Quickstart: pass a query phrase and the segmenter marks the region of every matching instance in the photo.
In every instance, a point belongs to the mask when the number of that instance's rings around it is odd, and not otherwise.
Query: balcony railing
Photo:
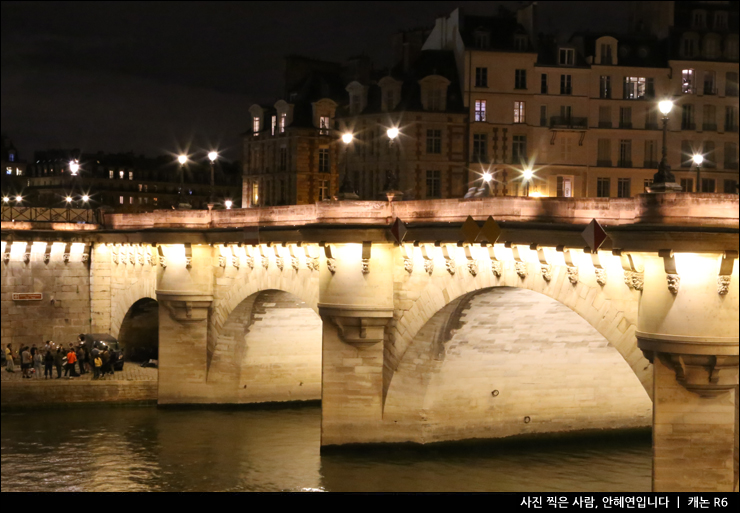
[[[597,167],[612,167],[612,163],[611,160],[597,160]]]
[[[618,167],[625,168],[631,168],[632,166],[632,161],[630,160],[619,160],[618,163]]]
[[[598,126],[600,128],[612,128],[612,122],[610,121],[599,121]]]
[[[1,208],[1,221],[6,222],[58,222],[81,223],[97,223],[96,211],[92,209],[54,208],[30,207],[21,207],[9,206]]]
[[[717,131],[717,125],[716,123],[712,124],[708,123],[703,123],[702,126],[703,131]]]
[[[620,122],[619,124],[619,128],[624,129],[631,129],[632,127],[632,122]]]
[[[739,166],[738,167],[738,162],[725,162],[724,164],[724,168],[727,170],[738,170]]]
[[[717,93],[717,89],[713,86],[709,86],[705,85],[703,89],[703,94],[706,95],[716,95]]]
[[[645,125],[645,129],[650,130],[658,130],[659,128],[659,126],[657,122],[647,122]]]
[[[552,116],[550,119],[550,128],[570,128],[587,129],[587,118],[585,117]]]
[[[725,127],[725,131],[728,132],[738,132],[738,126],[736,125],[726,125]]]
[[[694,122],[682,122],[681,127],[682,130],[695,130],[696,128],[696,126]]]
[[[657,169],[658,165],[658,163],[657,161],[647,160],[645,161],[644,162],[644,168],[649,169]]]

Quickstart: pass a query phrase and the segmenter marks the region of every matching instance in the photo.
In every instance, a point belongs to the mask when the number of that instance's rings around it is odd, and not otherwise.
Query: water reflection
[[[500,444],[439,446],[420,448],[390,446],[320,455],[320,408],[314,407],[288,410],[172,411],[153,408],[110,409],[89,409],[2,414],[1,490],[46,491],[76,490],[95,491],[275,491],[279,490],[394,491],[650,491],[650,436],[504,447]]]

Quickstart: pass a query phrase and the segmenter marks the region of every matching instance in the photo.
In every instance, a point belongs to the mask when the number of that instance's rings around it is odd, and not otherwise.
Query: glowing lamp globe
[[[659,102],[658,106],[661,113],[665,115],[669,114],[672,109],[673,105],[673,102],[669,100],[664,100]]]
[[[347,144],[351,143],[353,139],[353,135],[350,133],[346,133],[342,135],[342,142],[346,144]]]
[[[218,153],[214,151],[212,151],[208,153],[208,157],[211,162],[214,162],[218,157]]]
[[[704,159],[702,154],[694,154],[692,158],[693,162],[698,166],[702,164]]]
[[[185,155],[182,155],[178,156],[178,162],[182,165],[184,165],[187,161],[187,156]]]
[[[389,138],[390,139],[394,139],[399,136],[399,132],[398,128],[392,127],[394,128],[389,128],[387,131],[387,135]]]

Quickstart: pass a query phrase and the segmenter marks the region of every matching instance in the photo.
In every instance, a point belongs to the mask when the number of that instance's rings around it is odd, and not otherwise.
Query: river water
[[[383,491],[387,492],[418,491],[501,492],[505,491],[644,492],[651,490],[651,449],[649,432],[633,432],[621,435],[545,442],[437,444],[425,447],[398,445],[320,453],[320,406],[273,410],[159,410],[153,407],[50,410],[1,414],[1,491]]]

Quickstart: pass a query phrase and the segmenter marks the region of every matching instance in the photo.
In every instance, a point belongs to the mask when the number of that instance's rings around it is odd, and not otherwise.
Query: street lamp
[[[218,157],[218,153],[216,151],[212,151],[208,153],[208,158],[210,162],[210,194],[209,209],[213,208],[215,201],[214,197],[215,193],[214,170],[214,164]]]
[[[72,176],[77,176],[80,166],[77,160],[71,160],[69,164],[70,171]]]
[[[17,203],[21,203],[23,199],[23,197],[19,195],[18,194],[15,198],[15,200]]]
[[[233,202],[231,200],[227,200],[226,199],[225,204],[226,209],[231,209]]]
[[[697,174],[696,179],[697,182],[696,187],[696,192],[702,192],[701,179],[700,169],[704,159],[702,154],[694,154],[692,158],[693,161],[696,166],[697,170]]]
[[[529,192],[530,182],[532,179],[534,175],[532,169],[528,168],[526,168],[523,173],[523,176],[526,187],[525,192],[525,196],[529,197]]]
[[[401,200],[403,196],[403,192],[399,190],[398,181],[398,147],[395,149],[396,157],[395,168],[392,161],[392,157],[394,150],[394,144],[400,133],[398,127],[392,127],[386,130],[389,143],[389,168],[386,174],[386,180],[384,186],[386,196],[389,202],[391,202],[395,199]]]
[[[662,153],[662,157],[658,167],[658,171],[653,178],[653,183],[647,190],[652,193],[661,192],[680,192],[682,187],[675,182],[675,177],[671,172],[670,167],[667,162],[667,149],[666,144],[668,115],[672,109],[674,103],[670,100],[663,100],[658,103],[658,107],[663,116]]]
[[[68,206],[72,203],[73,199],[71,196],[67,196],[65,199],[67,204],[68,204]]]
[[[180,186],[178,196],[178,208],[188,208],[191,206],[188,204],[183,202],[184,178],[184,166],[188,160],[187,156],[183,154],[180,154],[177,159],[180,165],[179,172],[180,170]]]
[[[345,172],[344,177],[339,189],[337,197],[339,199],[359,199],[358,195],[354,191],[352,183],[349,176],[348,167],[348,149],[349,145],[353,140],[354,138],[352,133],[347,132],[342,135],[341,139],[345,146]]]
[[[6,203],[8,203],[10,199],[8,196],[4,196],[3,198],[3,202]]]
[[[83,195],[82,198],[83,203],[87,203],[89,200],[90,199],[88,195]]]

